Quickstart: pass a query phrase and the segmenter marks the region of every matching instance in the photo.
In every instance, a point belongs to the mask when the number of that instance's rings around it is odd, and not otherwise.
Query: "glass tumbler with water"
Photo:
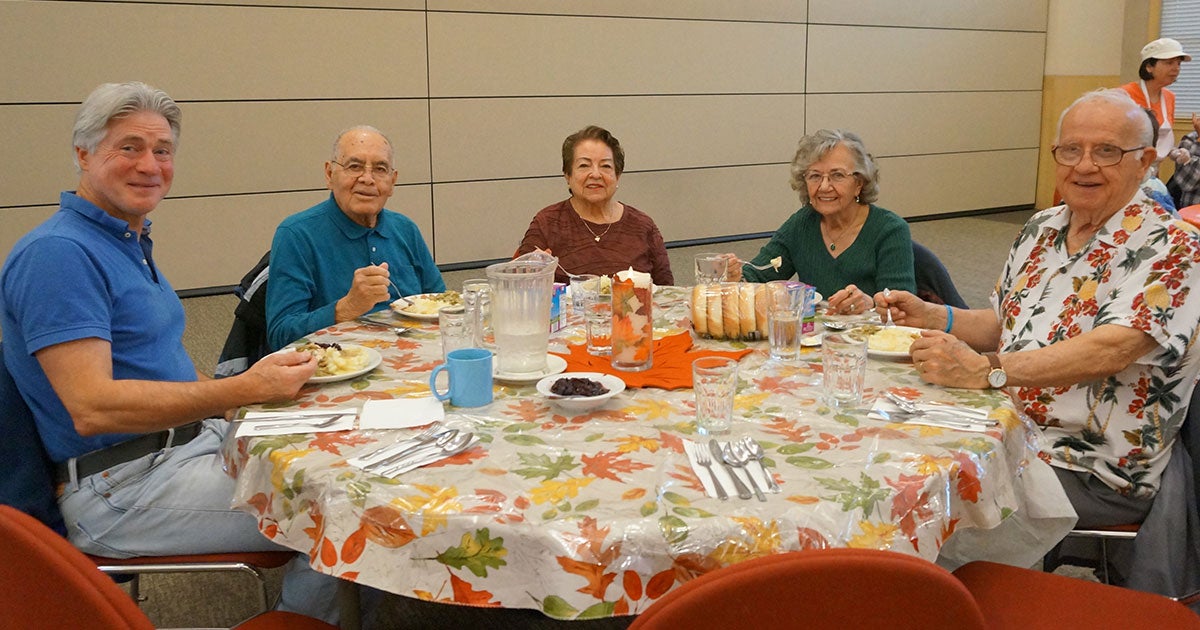
[[[772,359],[789,361],[795,359],[799,356],[802,333],[803,314],[806,307],[806,293],[803,285],[797,282],[780,280],[768,282],[766,287],[767,295],[769,354]]]
[[[485,279],[468,279],[463,282],[461,295],[471,330],[473,347],[488,348],[494,348],[494,332],[492,328],[490,283]]]
[[[695,395],[697,427],[702,435],[716,435],[728,433],[731,429],[737,382],[738,364],[736,360],[724,357],[702,357],[692,362],[693,387]]]
[[[827,404],[832,407],[851,408],[860,404],[862,400],[867,361],[867,340],[865,335],[858,335],[852,330],[837,333],[827,332],[822,338],[823,390]]]

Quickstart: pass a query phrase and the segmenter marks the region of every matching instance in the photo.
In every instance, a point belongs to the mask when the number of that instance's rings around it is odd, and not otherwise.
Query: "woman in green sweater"
[[[772,264],[777,257],[779,265],[761,271],[746,265],[745,270],[731,268],[728,280],[736,280],[739,275],[751,283],[791,278],[794,274],[828,298],[830,313],[862,313],[873,308],[872,295],[886,288],[912,292],[916,290],[911,237],[907,223],[899,216],[874,204],[878,197],[878,174],[876,164],[857,135],[843,130],[820,130],[801,139],[791,166],[791,187],[798,191],[803,207],[788,218],[751,262],[760,266]]]

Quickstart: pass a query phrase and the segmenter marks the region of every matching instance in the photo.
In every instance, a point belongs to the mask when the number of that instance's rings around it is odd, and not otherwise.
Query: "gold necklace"
[[[601,234],[596,234],[590,227],[587,220],[585,219],[577,212],[577,217],[578,215],[587,230],[591,233],[593,237],[595,242],[600,242],[601,238],[607,234],[611,229],[615,222],[606,224],[608,226]]]
[[[841,230],[836,238],[830,237],[830,241],[828,246],[830,251],[832,252],[836,251],[838,242],[855,227],[858,222],[854,221],[845,228]],[[826,230],[828,233],[829,229],[826,225]]]

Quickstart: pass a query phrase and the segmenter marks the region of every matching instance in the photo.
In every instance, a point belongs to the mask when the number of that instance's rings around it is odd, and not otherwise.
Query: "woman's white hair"
[[[122,118],[137,112],[146,111],[156,113],[164,117],[170,126],[174,143],[178,148],[182,114],[177,104],[164,92],[140,82],[108,83],[100,85],[84,100],[77,114],[73,129],[72,146],[93,153],[106,134],[112,119]],[[74,156],[75,167],[79,169],[78,157]]]
[[[843,145],[850,151],[855,165],[854,174],[863,186],[858,197],[859,202],[868,204],[876,202],[879,195],[879,173],[874,159],[868,152],[861,138],[855,133],[838,129],[822,129],[812,134],[802,137],[791,165],[791,187],[798,192],[803,206],[809,204],[809,196],[804,176],[810,166],[821,159],[838,144]]]

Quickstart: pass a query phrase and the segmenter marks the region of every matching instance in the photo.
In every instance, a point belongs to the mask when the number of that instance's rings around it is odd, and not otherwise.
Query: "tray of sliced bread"
[[[762,340],[767,338],[768,332],[767,305],[767,285],[756,283],[720,283],[716,284],[702,284],[693,286],[691,300],[691,317],[694,330],[700,336],[715,339],[746,340]]]

